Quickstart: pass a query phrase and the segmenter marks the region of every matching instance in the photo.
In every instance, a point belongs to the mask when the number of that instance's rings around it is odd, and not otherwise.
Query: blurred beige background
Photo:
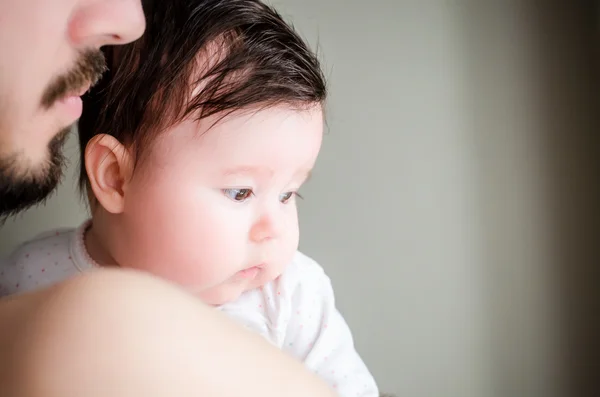
[[[330,80],[329,129],[315,175],[304,190],[305,201],[301,205],[301,249],[319,261],[332,277],[340,308],[353,330],[358,348],[383,390],[404,396],[484,397],[591,396],[597,384],[590,341],[596,340],[597,322],[592,320],[599,266],[597,217],[598,189],[598,123],[595,96],[597,77],[598,11],[593,2],[476,1],[468,0],[275,0],[275,4],[320,51]],[[63,185],[47,205],[30,211],[0,228],[0,253],[6,253],[20,242],[50,227],[78,225],[87,213],[75,192],[76,142],[72,138],[67,148],[72,161]]]

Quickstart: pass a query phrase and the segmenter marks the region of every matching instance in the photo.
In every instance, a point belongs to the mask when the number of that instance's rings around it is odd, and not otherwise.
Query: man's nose
[[[140,0],[89,0],[74,11],[69,24],[69,38],[77,47],[98,48],[105,45],[124,44],[135,40],[141,36],[145,29],[145,18]]]

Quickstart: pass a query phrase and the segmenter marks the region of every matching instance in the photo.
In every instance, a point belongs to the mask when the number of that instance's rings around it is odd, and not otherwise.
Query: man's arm
[[[323,382],[297,362],[255,335],[235,325],[218,312],[200,303],[197,299],[166,283],[149,276],[122,270],[103,270],[71,279],[49,289],[0,301],[0,389],[3,395],[18,397],[162,397],[166,396],[249,397],[333,397],[333,393]]]

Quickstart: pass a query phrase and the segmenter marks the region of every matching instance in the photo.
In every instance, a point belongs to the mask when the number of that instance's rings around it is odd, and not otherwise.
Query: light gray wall
[[[563,328],[560,324],[560,267],[570,260],[556,260],[560,220],[555,218],[557,192],[568,185],[569,177],[555,178],[563,164],[562,149],[568,145],[573,172],[586,171],[587,134],[593,112],[586,104],[590,94],[585,88],[590,78],[585,9],[572,3],[541,7],[530,1],[408,0],[276,0],[272,1],[320,51],[330,80],[329,129],[315,174],[304,191],[306,199],[301,205],[301,249],[319,261],[332,277],[340,307],[354,332],[357,346],[384,390],[402,396],[485,397],[489,396],[540,397],[560,396],[565,376],[558,365]],[[85,218],[85,210],[74,195],[73,172],[77,164],[74,140],[68,149],[74,161],[63,186],[45,208],[32,210],[0,230],[0,252],[6,252],[24,239],[51,226],[74,225]],[[578,179],[577,186],[585,189],[592,179],[589,173]],[[562,212],[580,202],[568,197]],[[582,218],[573,216],[578,226]]]

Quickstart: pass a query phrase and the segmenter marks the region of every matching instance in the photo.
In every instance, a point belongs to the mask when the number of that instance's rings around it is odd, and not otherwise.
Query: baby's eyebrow
[[[273,170],[268,168],[253,166],[235,166],[237,167],[230,168],[223,171],[223,176],[240,175],[264,175],[269,176],[273,174]]]
[[[238,166],[226,169],[222,172],[224,176],[237,176],[241,175],[246,176],[251,176],[272,177],[275,172],[270,168],[254,166],[248,166]],[[297,172],[294,177],[295,180],[301,180],[302,183],[306,183],[310,179],[312,175],[312,169],[302,169]]]

